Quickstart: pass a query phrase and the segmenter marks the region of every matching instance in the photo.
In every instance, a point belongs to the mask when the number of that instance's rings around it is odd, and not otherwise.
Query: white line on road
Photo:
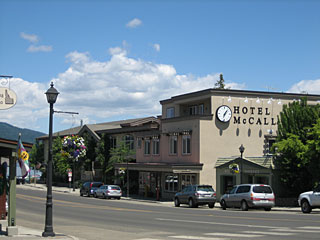
[[[285,236],[294,235],[294,233],[274,232],[268,232],[252,231],[242,231],[245,233],[259,234],[268,235],[273,235],[280,236],[278,235]]]
[[[208,237],[192,236],[187,236],[179,235],[177,236],[169,236],[169,238],[182,239],[186,239],[201,240],[231,240],[233,239],[227,238],[212,238]]]
[[[213,233],[205,233],[204,235],[216,236],[231,237],[248,238],[254,238],[263,237],[263,235],[255,235],[235,233],[220,233],[217,232]]]
[[[213,222],[195,221],[187,220],[171,219],[159,218],[155,218],[155,220],[162,221],[180,222],[187,223],[205,224],[214,225],[234,226],[244,227],[253,228],[260,228],[269,229],[273,229],[278,228],[276,229],[281,229],[281,227],[263,226],[259,225],[255,225],[239,224],[227,223],[217,222]],[[283,229],[289,229],[284,227],[283,227]]]
[[[320,230],[320,227],[314,226],[303,226],[305,227],[300,227],[298,228],[305,229],[316,229]]]

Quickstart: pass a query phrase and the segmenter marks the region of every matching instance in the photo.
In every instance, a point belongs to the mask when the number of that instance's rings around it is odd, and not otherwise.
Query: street
[[[55,233],[62,233],[74,236],[80,239],[126,239],[130,240],[183,239],[201,239],[205,240],[222,239],[318,239],[320,232],[320,210],[315,210],[310,214],[303,214],[299,211],[276,211],[266,212],[262,210],[250,210],[246,212],[234,209],[223,211],[217,202],[215,209],[210,209],[206,206],[191,209],[186,206],[175,208],[172,203],[161,203],[141,202],[129,200],[110,200],[82,197],[66,193],[53,192],[53,228]],[[43,230],[45,219],[45,212],[46,192],[17,187],[17,225]]]

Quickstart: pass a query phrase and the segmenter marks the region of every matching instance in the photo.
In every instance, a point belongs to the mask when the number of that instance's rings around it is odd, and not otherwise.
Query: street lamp
[[[240,184],[242,184],[242,179],[243,165],[243,153],[245,149],[242,143],[241,146],[240,145],[239,150],[241,154],[241,158],[240,162],[241,160],[240,165]]]
[[[59,93],[53,86],[54,86],[53,82],[51,82],[51,86],[47,91],[46,93],[47,101],[50,105],[49,122],[49,148],[48,152],[47,173],[47,196],[46,209],[45,228],[43,233],[42,234],[43,237],[54,237],[55,233],[53,232],[52,209],[53,205],[52,198],[52,135],[53,115],[54,111],[53,109],[53,105],[56,101],[57,97]]]

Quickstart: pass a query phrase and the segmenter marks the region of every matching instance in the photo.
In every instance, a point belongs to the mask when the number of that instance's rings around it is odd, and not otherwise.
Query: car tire
[[[265,211],[271,211],[271,208],[267,207],[269,208],[264,208]]]
[[[313,210],[312,209],[309,203],[305,198],[303,201],[302,199],[301,206],[301,211],[304,213],[309,213]]]
[[[190,208],[194,208],[195,206],[194,202],[192,198],[190,198],[188,202],[188,204]]]
[[[121,198],[122,197],[117,197],[117,200],[120,200]]]
[[[209,208],[214,208],[215,204],[216,203],[210,203],[208,204]]]
[[[225,210],[226,210],[227,207],[226,204],[225,200],[221,200],[220,204],[222,209]]]
[[[174,202],[175,207],[179,207],[180,206],[180,202],[178,198],[176,198],[175,197]]]
[[[80,193],[80,197],[83,197],[83,193],[81,191]]]
[[[241,210],[244,211],[248,211],[248,205],[246,201],[244,199],[241,203]]]
[[[95,192],[94,194],[94,198],[97,198],[97,194]]]

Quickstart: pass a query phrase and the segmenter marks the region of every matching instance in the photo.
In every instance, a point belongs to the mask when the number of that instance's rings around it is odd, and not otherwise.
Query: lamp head
[[[242,143],[241,146],[239,148],[240,153],[243,153],[245,149]]]
[[[47,102],[51,104],[52,103],[53,105],[56,101],[57,97],[59,93],[53,86],[54,86],[53,82],[52,81],[50,85],[52,86],[47,90],[46,94],[45,92],[47,98]]]

